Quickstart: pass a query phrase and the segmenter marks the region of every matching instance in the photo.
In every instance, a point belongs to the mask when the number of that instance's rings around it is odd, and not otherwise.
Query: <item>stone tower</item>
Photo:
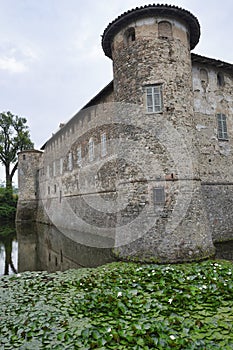
[[[190,12],[174,6],[162,5],[147,5],[124,13],[108,25],[104,32],[102,39],[102,46],[106,56],[113,60],[114,86],[114,96],[116,102],[138,105],[143,112],[137,115],[141,127],[148,130],[155,126],[154,132],[157,136],[153,138],[141,133],[141,146],[148,149],[157,157],[162,173],[156,175],[156,168],[153,176],[149,178],[146,203],[154,202],[150,210],[144,214],[150,217],[157,214],[156,223],[139,239],[117,248],[117,254],[123,258],[135,258],[148,261],[152,257],[159,262],[192,260],[204,258],[213,254],[214,250],[212,240],[202,199],[195,134],[193,103],[191,56],[190,50],[194,48],[199,41],[200,33],[199,21]],[[140,188],[140,180],[134,179],[134,183]],[[158,180],[162,175],[163,183]],[[181,155],[185,148],[185,156]]]
[[[17,214],[16,221],[36,221],[38,201],[38,174],[40,166],[40,163],[43,152],[36,150],[25,150],[18,153],[18,161],[19,165],[18,172],[19,198],[17,208]]]

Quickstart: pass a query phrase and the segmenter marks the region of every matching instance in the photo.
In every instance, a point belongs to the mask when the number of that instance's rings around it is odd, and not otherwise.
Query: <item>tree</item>
[[[0,113],[0,163],[5,167],[5,171],[6,189],[12,191],[12,180],[18,166],[17,157],[17,153],[26,149],[32,149],[34,146],[30,138],[29,129],[26,124],[27,122],[26,118],[15,115],[8,111]]]

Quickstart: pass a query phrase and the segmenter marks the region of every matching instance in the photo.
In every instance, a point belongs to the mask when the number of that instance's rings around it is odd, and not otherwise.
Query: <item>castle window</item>
[[[218,134],[218,139],[221,140],[228,140],[227,125],[226,116],[223,114],[217,114],[217,118]]]
[[[77,163],[80,167],[81,166],[82,160],[82,152],[81,147],[78,147],[77,152]]]
[[[106,141],[106,133],[103,133],[101,136],[101,156],[103,157],[107,154]]]
[[[165,192],[164,187],[158,187],[153,189],[154,200],[154,204],[156,205],[160,205],[165,203]]]
[[[223,87],[225,83],[224,81],[224,77],[223,73],[219,72],[217,74],[217,83],[219,87]]]
[[[50,195],[50,186],[48,186],[48,195]]]
[[[53,176],[56,176],[56,163],[54,160],[53,165]]]
[[[54,188],[54,193],[56,193],[57,188],[55,183]]]
[[[136,38],[135,33],[135,28],[131,27],[127,29],[124,33],[124,41],[126,45],[128,45],[132,42],[135,41]]]
[[[60,162],[60,175],[64,174],[63,173],[63,160],[61,157]]]
[[[170,22],[166,21],[162,21],[158,23],[158,34],[159,38],[164,39],[172,39],[172,26]]]
[[[94,142],[92,138],[90,138],[89,143],[89,160],[92,161],[93,161],[94,157]]]
[[[208,83],[208,73],[206,69],[200,69],[200,77],[201,83],[209,84]]]
[[[26,160],[26,155],[24,153],[23,158],[23,160]]]
[[[162,101],[162,86],[160,85],[154,85],[156,86],[152,86],[146,87],[146,102],[147,112],[150,113],[157,113],[162,111],[163,104]]]
[[[70,152],[68,155],[68,170],[71,171],[72,171],[73,165],[72,153]]]

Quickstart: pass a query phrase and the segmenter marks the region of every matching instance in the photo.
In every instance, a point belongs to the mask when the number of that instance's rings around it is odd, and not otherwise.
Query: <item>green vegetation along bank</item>
[[[212,350],[216,349],[233,350],[233,283],[232,279],[233,269],[232,263],[224,261],[204,261],[206,262],[177,265],[142,265],[130,263],[114,263],[93,269],[83,269],[51,274],[44,272],[30,272],[0,278],[0,349],[113,349],[117,350],[124,349],[153,349]]]
[[[12,191],[0,186],[0,218],[1,222],[4,221],[14,221],[15,219],[17,203],[17,195],[13,193],[12,192]]]

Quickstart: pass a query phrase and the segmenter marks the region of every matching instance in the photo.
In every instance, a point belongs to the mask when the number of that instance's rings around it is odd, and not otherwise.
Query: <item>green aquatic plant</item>
[[[223,261],[208,261],[200,263],[169,265],[161,265],[151,264],[143,265],[132,263],[114,263],[93,269],[72,270],[62,273],[49,274],[45,272],[28,272],[0,279],[0,296],[1,300],[0,311],[1,318],[0,327],[0,349],[100,349],[144,349],[185,349],[189,350],[202,349],[212,350],[216,349],[229,350],[233,348],[233,283],[232,279],[233,269],[232,263]]]

